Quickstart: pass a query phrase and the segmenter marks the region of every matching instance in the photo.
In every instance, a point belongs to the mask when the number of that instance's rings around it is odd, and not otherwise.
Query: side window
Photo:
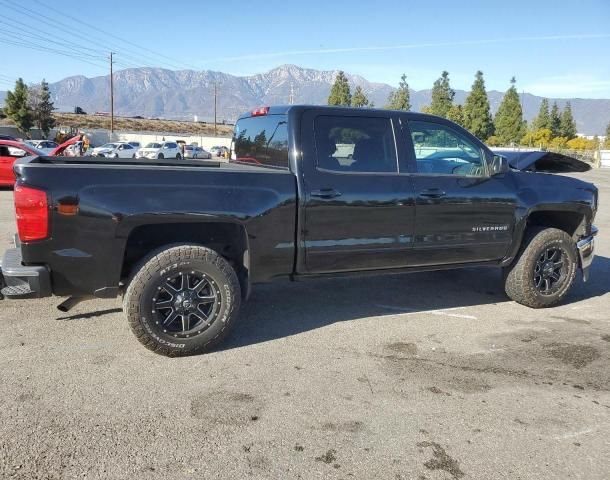
[[[317,158],[317,168],[345,173],[397,173],[397,159],[391,119],[372,117],[319,116],[314,121],[314,128]]]
[[[271,167],[287,169],[289,164],[288,149],[288,132],[286,115],[268,115],[240,119],[236,125],[232,144],[234,160],[236,162]]]
[[[486,172],[485,160],[482,150],[473,142],[460,133],[448,126],[432,122],[410,121],[409,126],[413,142],[418,173],[464,176],[484,176]]]
[[[124,150],[128,150],[133,148],[132,146],[128,144],[124,144],[123,147]]]

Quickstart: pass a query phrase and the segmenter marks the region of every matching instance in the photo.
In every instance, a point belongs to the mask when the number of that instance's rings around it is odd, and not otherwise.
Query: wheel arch
[[[123,258],[121,277],[124,283],[128,283],[140,266],[149,258],[160,251],[178,245],[198,245],[207,247],[215,251],[226,259],[236,271],[242,292],[242,297],[247,298],[250,292],[250,256],[247,232],[245,226],[237,223],[217,221],[191,223],[154,223],[138,225],[129,232],[126,240]]]

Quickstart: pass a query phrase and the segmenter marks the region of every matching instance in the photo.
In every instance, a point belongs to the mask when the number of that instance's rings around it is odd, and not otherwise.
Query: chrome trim
[[[583,281],[587,282],[589,275],[589,270],[594,258],[594,248],[595,242],[594,237],[598,234],[598,230],[595,226],[591,226],[591,235],[581,238],[576,245],[579,256],[579,265],[582,271],[583,277]]]

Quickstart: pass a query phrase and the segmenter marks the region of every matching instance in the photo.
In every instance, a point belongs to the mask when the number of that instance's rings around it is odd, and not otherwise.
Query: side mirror
[[[491,175],[495,175],[499,174],[506,173],[510,170],[508,159],[505,157],[500,155],[494,154],[492,163],[491,168]]]

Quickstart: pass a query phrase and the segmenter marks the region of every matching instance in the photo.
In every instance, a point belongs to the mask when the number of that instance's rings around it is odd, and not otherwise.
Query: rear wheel
[[[182,159],[182,157],[180,153],[177,153],[175,158],[178,160]]]
[[[505,269],[505,289],[508,296],[517,302],[533,308],[540,308],[553,306],[558,304],[568,292],[574,281],[578,264],[576,246],[571,237],[564,231],[552,228],[531,231],[517,258],[511,266]]]
[[[160,159],[164,159],[164,155],[161,153],[159,153],[157,158]]]
[[[241,298],[239,282],[236,273],[225,259],[209,248],[192,245],[182,245],[168,248],[154,255],[138,270],[129,285],[125,297],[124,309],[133,333],[146,348],[166,356],[183,356],[206,352],[221,342],[237,319]]]

